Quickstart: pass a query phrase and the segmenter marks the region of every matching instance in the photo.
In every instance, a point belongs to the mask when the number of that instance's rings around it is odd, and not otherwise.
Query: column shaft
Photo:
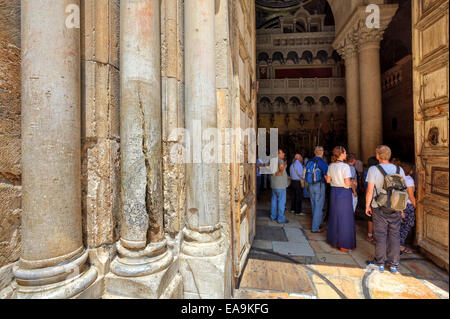
[[[382,128],[382,97],[380,68],[379,41],[367,42],[360,45],[359,61],[360,75],[361,114],[361,136],[362,158],[365,163],[371,156],[375,156],[375,150],[378,145],[382,144],[383,139]]]
[[[17,297],[61,298],[73,296],[91,284],[98,274],[94,268],[84,273],[87,254],[84,250],[82,239],[81,204],[81,190],[80,175],[81,171],[80,104],[80,29],[66,26],[66,8],[70,5],[79,5],[79,1],[69,0],[51,0],[45,1],[23,0],[22,5],[22,160],[23,176],[22,255],[19,263],[14,270],[19,288]],[[81,280],[73,280],[65,286],[62,282],[83,272]],[[54,284],[41,289],[39,286]]]
[[[216,11],[221,14],[224,7],[214,0],[185,0],[185,116],[186,128],[190,135],[191,150],[193,154],[193,164],[186,163],[186,214],[180,258],[180,272],[183,278],[183,291],[185,299],[198,298],[226,298],[229,294],[228,284],[232,280],[227,276],[229,272],[228,247],[225,242],[220,222],[219,208],[218,181],[219,163],[213,158],[209,148],[213,142],[217,149],[218,141],[209,136],[201,136],[209,129],[217,129],[218,125],[217,117],[216,58],[215,25]]]
[[[120,4],[121,20],[121,109],[120,114],[121,132],[121,185],[122,207],[121,240],[117,243],[118,255],[111,264],[112,274],[107,275],[106,284],[108,293],[141,298],[158,298],[163,289],[162,279],[167,268],[171,264],[173,257],[164,238],[163,217],[161,115],[161,51],[160,0],[122,0]]]
[[[191,136],[191,146],[194,139],[200,140],[202,131],[209,128],[217,128],[216,84],[215,29],[215,0],[204,0],[200,6],[196,0],[186,0],[185,5],[185,68],[186,94],[185,98],[186,104],[186,127]],[[194,164],[187,164],[186,171],[187,205],[187,214],[186,223],[189,229],[202,232],[216,230],[219,226],[218,191],[218,163],[204,163],[203,153],[201,157],[202,163],[195,163],[196,149],[190,147],[194,154]],[[199,137],[195,136],[196,131],[201,132]],[[204,146],[202,141],[202,151]]]
[[[122,209],[121,242],[124,247],[131,249],[141,249],[146,247],[148,241],[156,242],[163,240],[163,208],[161,162],[161,82],[160,59],[160,2],[156,0],[123,0],[121,4],[121,99],[121,183]]]
[[[345,61],[346,71],[346,87],[347,109],[347,118],[348,140],[348,144],[349,152],[355,153],[359,159],[361,155],[360,145],[361,145],[360,135],[361,123],[360,97],[359,84],[359,64],[357,52],[352,53],[347,54]]]
[[[81,214],[80,151],[80,36],[79,29],[68,29],[65,24],[65,7],[74,1],[23,1],[22,11],[22,138],[23,156],[22,160],[23,174],[23,251],[22,262],[38,263],[42,267],[53,266],[64,259],[62,256],[74,254],[82,250]]]

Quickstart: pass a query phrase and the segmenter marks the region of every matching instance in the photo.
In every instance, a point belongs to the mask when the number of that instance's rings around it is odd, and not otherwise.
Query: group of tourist
[[[279,150],[277,171],[272,175],[270,181],[272,190],[271,211],[271,219],[281,224],[289,223],[285,215],[286,196],[287,188],[291,185],[291,212],[297,215],[304,215],[302,208],[302,202],[305,192],[309,194],[312,211],[312,233],[320,233],[324,231],[325,217],[327,217],[327,242],[332,246],[344,252],[348,252],[356,249],[355,213],[358,201],[358,192],[365,192],[365,212],[369,219],[367,240],[375,243],[375,258],[367,262],[368,268],[383,271],[386,263],[390,265],[390,272],[397,274],[401,253],[412,253],[406,247],[405,242],[409,232],[414,225],[416,203],[414,193],[415,189],[413,175],[414,169],[413,165],[394,160],[391,164],[391,149],[387,146],[381,145],[376,150],[376,156],[369,159],[367,171],[363,171],[362,162],[358,160],[354,154],[348,154],[345,148],[340,146],[333,148],[330,165],[324,158],[324,148],[319,146],[314,149],[314,159],[304,161],[300,154],[296,154],[289,169],[289,176],[284,152]],[[261,176],[258,171],[258,195],[261,187]],[[328,207],[327,214],[323,214],[325,202],[328,201]],[[258,160],[258,170],[265,164]],[[390,182],[394,184],[386,186]]]

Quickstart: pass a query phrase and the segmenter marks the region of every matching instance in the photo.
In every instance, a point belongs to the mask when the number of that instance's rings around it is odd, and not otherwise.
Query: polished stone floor
[[[304,212],[310,213],[304,216],[297,216],[287,213],[290,224],[282,225],[271,221],[269,217],[270,201],[270,191],[268,191],[258,203],[256,237],[238,288],[234,295],[238,299],[255,299],[259,298],[272,299],[306,299],[433,299],[449,299],[449,277],[447,272],[439,268],[419,253],[402,256],[398,275],[393,275],[387,270],[383,273],[366,270],[365,260],[373,258],[375,245],[365,240],[367,233],[367,222],[361,219],[356,220],[357,248],[352,252],[342,252],[330,246],[326,241],[326,232],[314,234],[310,232],[311,220],[309,200],[304,200]],[[286,206],[290,207],[289,199]]]

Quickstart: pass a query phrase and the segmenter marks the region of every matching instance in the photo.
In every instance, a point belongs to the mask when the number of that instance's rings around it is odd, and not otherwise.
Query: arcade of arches
[[[221,145],[231,150],[233,163],[211,164],[180,164],[169,161],[170,147],[183,141],[181,136],[170,134],[179,127],[191,132],[198,120],[204,128],[279,128],[281,146],[292,156],[295,151],[310,155],[316,143],[329,148],[342,143],[366,162],[380,143],[391,145],[395,156],[416,164],[418,205],[415,244],[435,263],[448,270],[448,79],[448,0],[291,0],[205,0],[200,7],[196,0],[12,0],[0,0],[0,298],[230,298],[244,268],[256,233],[256,177],[254,164],[237,162],[237,147],[247,142],[239,135]],[[380,28],[368,28],[366,7],[376,3],[380,11]],[[69,5],[80,13],[80,26],[67,27]]]

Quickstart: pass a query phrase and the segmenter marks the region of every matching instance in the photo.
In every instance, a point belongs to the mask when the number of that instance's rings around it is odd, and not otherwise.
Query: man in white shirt
[[[383,189],[384,177],[378,166],[374,166],[369,169],[366,181],[368,183],[366,195],[366,214],[373,217],[374,231],[374,235],[376,242],[375,257],[373,261],[367,261],[368,269],[377,269],[383,273],[385,261],[391,264],[390,269],[393,274],[397,274],[400,258],[400,236],[401,216],[402,212],[397,211],[378,205],[375,199],[377,194]],[[382,168],[388,175],[395,174],[398,168],[397,166],[389,162],[392,154],[389,147],[383,145],[376,148],[376,156]],[[403,169],[400,168],[400,175],[405,176]]]
[[[286,189],[288,186],[288,176],[286,170],[287,165],[285,162],[285,155],[284,151],[280,149],[278,155],[278,171],[272,175],[271,180],[272,191],[271,210],[271,218],[272,222],[277,220],[279,224],[285,224],[289,223],[284,214],[285,210],[286,198]]]

